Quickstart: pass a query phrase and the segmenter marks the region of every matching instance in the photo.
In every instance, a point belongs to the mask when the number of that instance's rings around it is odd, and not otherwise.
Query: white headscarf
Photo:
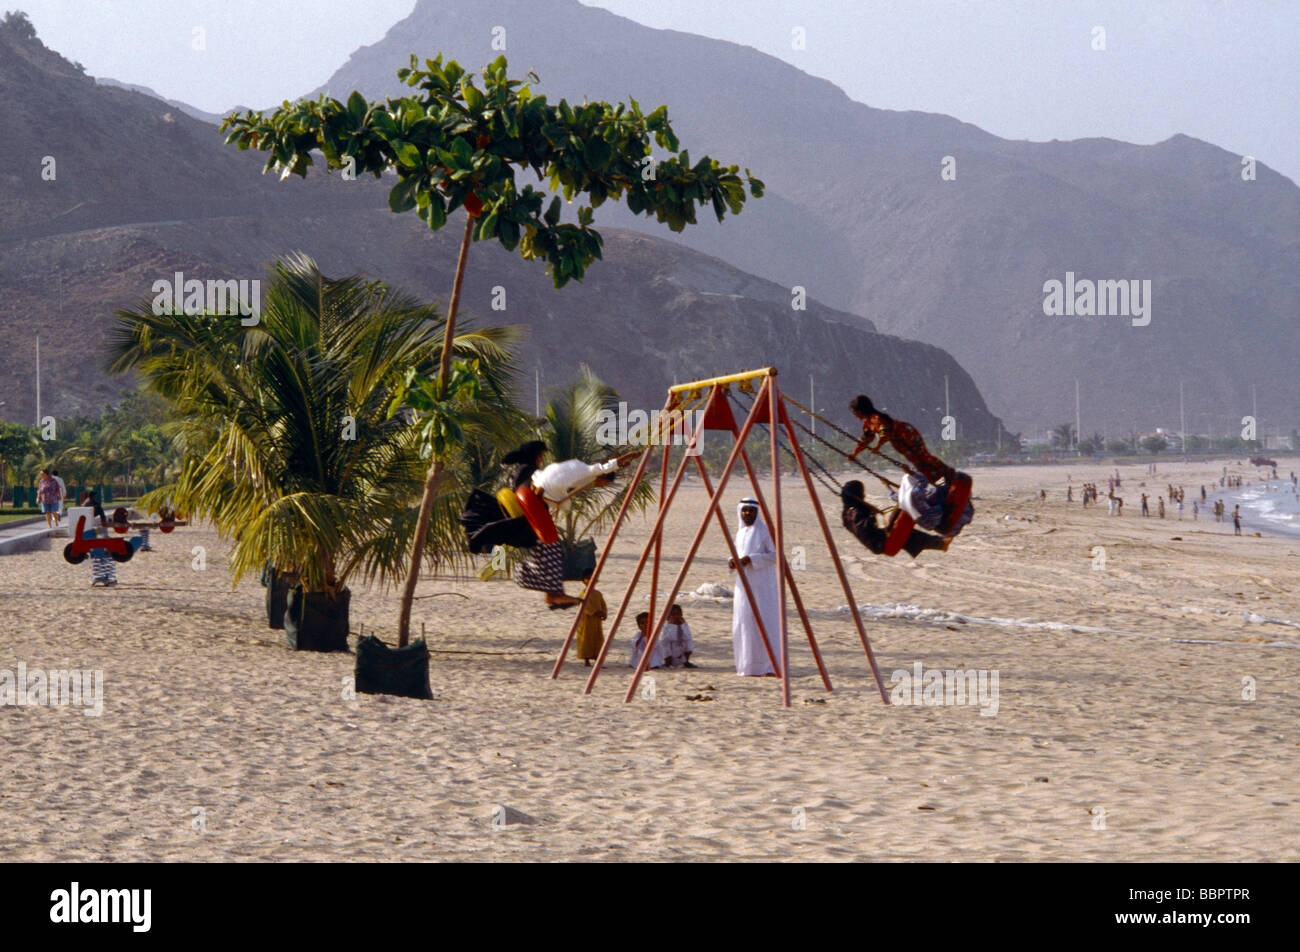
[[[746,497],[739,502],[737,509],[738,527],[735,538],[736,551],[742,558],[764,552],[775,553],[775,547],[761,510],[756,499]],[[745,507],[751,507],[760,510],[752,526],[746,526],[740,514]]]

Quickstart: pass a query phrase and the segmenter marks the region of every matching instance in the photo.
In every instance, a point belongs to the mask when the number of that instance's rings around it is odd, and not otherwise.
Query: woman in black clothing
[[[546,603],[552,610],[580,604],[581,600],[565,593],[563,583],[563,544],[558,541],[548,545],[539,540],[532,548],[530,558],[518,565],[515,580],[523,588],[544,593]],[[546,444],[535,439],[505,455],[502,463],[519,465],[513,480],[513,488],[530,487],[533,474],[540,468],[546,452]]]
[[[887,522],[885,528],[881,528],[875,520],[880,511],[865,501],[865,488],[861,481],[854,480],[845,484],[841,490],[841,497],[843,504],[842,520],[844,527],[868,549],[875,554],[882,554],[892,521]],[[946,551],[952,539],[913,529],[902,547],[914,558],[927,549]]]

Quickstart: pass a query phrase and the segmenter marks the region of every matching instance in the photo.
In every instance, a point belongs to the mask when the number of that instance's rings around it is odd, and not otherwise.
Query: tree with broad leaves
[[[389,209],[398,213],[414,210],[434,230],[444,227],[450,214],[463,207],[466,217],[446,323],[447,340],[453,335],[469,248],[473,241],[495,240],[527,259],[541,259],[557,288],[583,276],[587,266],[601,257],[602,236],[592,227],[594,209],[609,200],[624,200],[633,213],[651,215],[677,233],[696,221],[696,206],[711,206],[717,219],[740,213],[748,196],[762,197],[764,185],[759,179],[705,156],[693,164],[671,128],[665,105],[645,115],[634,98],[627,104],[550,102],[522,80],[510,80],[504,55],[484,68],[481,87],[456,61],[426,60],[422,70],[416,56],[397,76],[418,93],[374,103],[354,91],[345,102],[328,97],[285,104],[268,115],[252,111],[223,120],[228,145],[270,153],[264,170],[305,177],[318,152],[329,166],[354,175],[396,173],[397,179],[389,193]],[[410,615],[432,504],[443,467],[437,452],[431,455],[399,618],[399,645],[408,643]],[[447,345],[435,385],[439,397],[449,386],[451,347]],[[435,414],[446,402],[426,390],[423,401]],[[563,208],[578,198],[574,221],[561,221]],[[434,423],[431,431],[443,431],[454,422]],[[516,180],[531,173],[540,186]],[[654,145],[667,154],[655,162]]]
[[[0,420],[0,504],[2,506],[11,468],[20,466],[24,458],[37,444],[37,437],[33,427]]]

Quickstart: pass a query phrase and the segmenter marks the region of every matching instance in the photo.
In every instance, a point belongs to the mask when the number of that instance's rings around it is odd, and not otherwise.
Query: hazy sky
[[[1041,140],[1103,136],[1141,143],[1158,142],[1179,131],[1258,159],[1299,181],[1300,172],[1300,0],[800,0],[585,0],[650,26],[688,31],[752,46],[838,84],[853,98],[877,107],[946,113],[1005,137]],[[415,0],[0,0],[0,9],[25,9],[46,43],[95,74],[151,87],[162,94],[217,113],[238,104],[262,108],[317,87],[359,46],[373,43],[414,7]],[[802,28],[806,48],[794,49],[794,28]],[[205,50],[195,50],[196,29],[201,29]],[[1101,27],[1106,49],[1094,50]]]

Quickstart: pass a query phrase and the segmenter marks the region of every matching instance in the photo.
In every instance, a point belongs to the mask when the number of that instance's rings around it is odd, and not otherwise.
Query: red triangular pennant
[[[722,430],[731,431],[736,428],[736,422],[725,393],[721,387],[715,386],[704,414],[703,425],[704,429]]]

